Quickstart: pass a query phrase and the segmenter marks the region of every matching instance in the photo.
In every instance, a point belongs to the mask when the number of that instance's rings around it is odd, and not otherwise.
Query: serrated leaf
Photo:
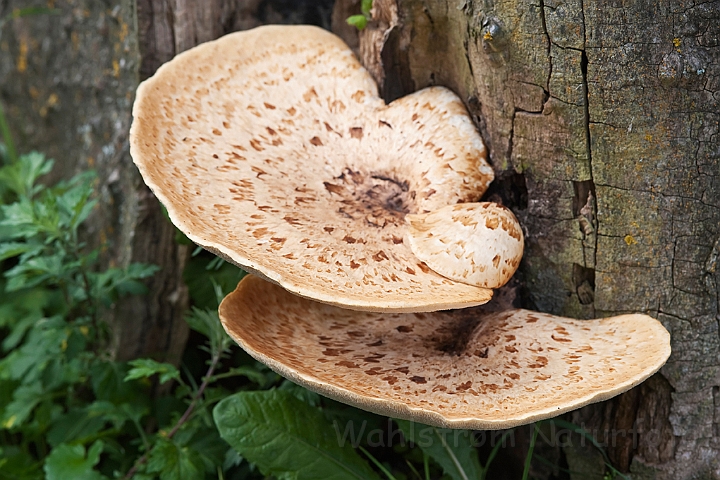
[[[0,225],[10,228],[7,232],[9,238],[28,238],[38,234],[41,230],[35,220],[35,212],[31,201],[20,201],[12,204],[1,206],[0,209],[1,216]]]
[[[129,362],[130,366],[132,367],[123,380],[127,381],[142,378],[147,378],[156,374],[159,375],[159,380],[161,384],[173,379],[180,380],[180,374],[176,367],[167,363],[162,363],[149,359],[136,359]]]
[[[171,440],[159,437],[155,446],[152,450],[149,455],[147,466],[147,472],[158,473],[161,480],[182,480],[204,478],[204,469],[198,453],[187,447],[178,445]]]
[[[17,162],[7,165],[0,170],[0,181],[4,184],[12,191],[20,196],[31,196],[39,190],[39,186],[34,186],[38,178],[52,170],[53,160],[46,160],[43,154],[36,152],[30,152],[30,153],[20,156]]]
[[[9,242],[11,243],[6,243],[0,244],[0,261],[17,256],[24,253],[31,252],[35,253],[40,249],[38,246],[25,243]]]
[[[479,478],[482,470],[479,463],[478,453],[474,446],[472,432],[465,430],[458,430],[438,428],[404,420],[396,420],[406,439],[416,444],[428,455],[442,467],[445,473],[449,475],[455,480],[473,480]]]
[[[228,348],[232,341],[223,328],[218,315],[217,309],[200,309],[193,307],[191,311],[185,318],[190,328],[208,337],[211,348],[211,352],[215,353],[224,351]]]
[[[93,470],[93,467],[99,462],[100,454],[102,453],[103,445],[102,441],[96,441],[90,448],[86,455],[84,446],[80,445],[72,445],[62,444],[52,450],[46,461],[44,468],[46,475],[46,480],[102,480],[108,478]]]
[[[276,475],[280,479],[305,480],[323,479],[328,480],[356,479],[361,480],[379,480],[378,476],[358,454],[347,444],[341,447],[336,437],[332,426],[324,417],[320,410],[301,401],[288,392],[273,390],[268,391],[242,392],[224,399],[215,407],[213,415],[221,436],[247,460],[257,465],[265,475]]]

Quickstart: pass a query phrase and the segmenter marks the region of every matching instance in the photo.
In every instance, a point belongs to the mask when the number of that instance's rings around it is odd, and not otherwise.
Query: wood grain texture
[[[383,64],[387,86],[390,71],[409,76],[391,82],[412,90],[433,84],[447,85],[465,99],[488,145],[499,182],[491,194],[506,200],[526,229],[526,252],[519,277],[529,293],[528,304],[544,311],[584,318],[631,311],[646,312],[660,319],[672,333],[674,354],[662,372],[636,390],[608,403],[576,412],[572,418],[598,434],[616,466],[641,478],[717,478],[720,474],[720,371],[718,367],[720,306],[718,263],[720,249],[720,3],[679,2],[540,1],[462,1],[458,6],[444,0],[375,0],[397,3],[398,21],[392,32],[402,41],[384,43]],[[637,438],[619,439],[634,428]]]
[[[97,190],[99,205],[86,228],[85,237],[94,244],[103,247],[103,262],[108,265],[126,265],[132,262],[156,263],[162,268],[147,284],[151,293],[140,301],[135,297],[123,298],[105,314],[113,327],[113,352],[118,359],[151,356],[163,361],[179,362],[188,329],[180,314],[187,298],[179,276],[184,264],[183,250],[173,242],[174,228],[165,221],[159,208],[142,183],[128,153],[128,131],[131,119],[130,111],[138,81],[139,56],[134,2],[126,0],[117,2],[81,0],[60,0],[53,3],[59,14],[30,16],[12,21],[2,32],[0,46],[11,54],[0,56],[0,89],[21,151],[40,150],[56,160],[56,167],[47,182],[53,182],[89,168],[96,169],[99,180]],[[26,7],[28,2],[9,1],[3,3],[3,15],[15,8]],[[44,7],[46,2],[33,2]]]

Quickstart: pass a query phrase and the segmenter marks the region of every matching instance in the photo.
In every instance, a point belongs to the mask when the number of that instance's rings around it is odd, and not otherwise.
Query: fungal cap
[[[329,32],[310,26],[267,26],[232,34],[179,54],[139,87],[133,111],[130,152],[146,183],[165,206],[173,223],[193,241],[241,267],[302,296],[351,309],[383,311],[427,311],[479,305],[491,299],[492,291],[460,283],[435,273],[415,257],[403,241],[405,231],[404,216],[478,198],[494,177],[482,142],[461,101],[447,89],[435,86],[385,105],[372,80],[345,44]]]
[[[218,311],[227,333],[248,353],[292,381],[331,398],[377,413],[443,427],[482,429],[503,429],[555,416],[590,403],[608,399],[635,386],[658,370],[670,355],[669,335],[659,322],[645,315],[625,315],[595,320],[576,320],[523,310],[484,314],[473,308],[451,312],[386,314],[346,310],[301,298],[256,277],[248,276],[241,281],[236,290],[225,298]]]
[[[517,269],[522,258],[524,244],[522,230],[516,218],[510,210],[495,203],[484,202],[449,205],[429,213],[405,216],[409,227],[406,238],[413,253],[434,271],[453,280],[485,288],[499,288],[509,280]]]

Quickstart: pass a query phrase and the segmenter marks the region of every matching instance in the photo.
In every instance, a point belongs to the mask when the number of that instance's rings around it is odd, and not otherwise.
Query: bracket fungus
[[[133,111],[131,153],[145,181],[166,208],[171,219],[190,239],[252,273],[219,306],[224,329],[249,353],[283,375],[322,394],[380,413],[448,427],[504,428],[555,415],[627,390],[658,370],[669,355],[669,335],[657,321],[644,315],[628,315],[583,322],[519,309],[486,315],[474,308],[445,312],[439,310],[483,305],[512,276],[521,259],[524,241],[520,225],[509,210],[492,203],[476,203],[494,177],[484,146],[460,99],[443,87],[428,88],[387,104],[378,96],[377,87],[346,45],[331,33],[309,26],[267,26],[223,37],[180,54],[139,87]]]
[[[170,218],[191,240],[244,268],[301,296],[351,309],[379,311],[429,311],[478,305],[487,302],[493,293],[489,289],[463,283],[434,272],[405,245],[405,214],[425,214],[449,205],[478,200],[494,177],[486,158],[486,150],[462,102],[449,90],[439,87],[429,88],[385,105],[368,73],[339,38],[313,26],[267,26],[222,37],[178,55],[138,88],[131,134],[131,153],[145,181],[167,209]]]
[[[607,399],[635,386],[657,371],[670,355],[669,334],[658,321],[645,315],[625,315],[595,320],[576,320],[525,310],[514,310],[484,314],[473,308],[443,312],[419,313],[379,313],[350,311],[294,296],[283,289],[253,276],[246,276],[220,306],[220,317],[229,335],[254,357],[289,379],[321,394],[364,409],[390,416],[449,428],[497,429],[510,427],[554,416],[590,403]]]

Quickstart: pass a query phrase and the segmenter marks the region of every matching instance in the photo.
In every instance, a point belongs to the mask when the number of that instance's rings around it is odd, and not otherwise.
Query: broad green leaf
[[[89,414],[89,408],[74,408],[54,421],[47,435],[47,440],[50,445],[55,447],[63,443],[70,443],[87,436],[95,434],[101,430],[108,421],[103,416]]]
[[[10,258],[15,257],[21,254],[31,251],[38,252],[39,246],[26,243],[10,242],[0,244],[0,260],[4,260]]]
[[[102,480],[108,478],[93,470],[93,468],[99,461],[103,446],[102,441],[96,441],[90,448],[86,455],[84,446],[80,445],[72,445],[62,444],[52,450],[46,461],[44,469],[46,474],[46,480]]]
[[[332,425],[319,410],[298,399],[288,392],[274,390],[270,391],[241,392],[225,399],[214,408],[214,419],[222,437],[244,458],[257,465],[264,474],[273,475],[282,480],[314,480],[318,479],[331,480],[380,480],[377,475],[349,444],[340,446]]]
[[[123,380],[127,381],[137,379],[150,377],[156,374],[159,374],[159,379],[161,384],[173,379],[180,380],[180,374],[176,367],[170,364],[157,362],[151,359],[141,359],[143,358],[130,361],[129,363],[132,367]]]
[[[474,480],[480,478],[482,470],[479,463],[478,454],[474,446],[472,432],[465,430],[458,430],[438,428],[404,420],[395,420],[407,439],[417,445],[443,468],[444,472],[449,475],[455,480]]]
[[[3,350],[7,352],[18,346],[18,345],[24,337],[27,331],[33,327],[39,318],[32,316],[28,316],[20,319],[14,327],[9,335],[3,340],[2,345]]]
[[[7,231],[9,238],[29,238],[38,234],[41,230],[36,221],[33,205],[30,201],[24,200],[8,205],[0,206],[0,212],[2,220],[0,220],[0,226],[9,227]]]

